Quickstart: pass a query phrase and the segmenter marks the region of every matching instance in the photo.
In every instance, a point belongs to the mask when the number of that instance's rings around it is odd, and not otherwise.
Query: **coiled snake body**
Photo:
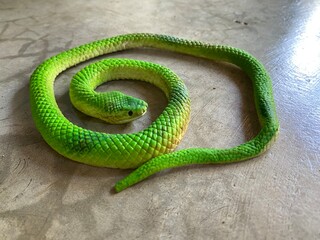
[[[117,193],[134,184],[163,169],[191,164],[228,163],[240,161],[254,157],[265,151],[276,137],[279,127],[273,97],[271,80],[263,66],[253,57],[242,50],[226,46],[212,45],[199,42],[180,39],[164,35],[146,34],[128,34],[97,41],[68,50],[50,58],[39,65],[32,75],[30,82],[30,97],[32,113],[37,128],[47,143],[55,150],[67,158],[86,164],[103,167],[120,168],[138,168],[114,186]],[[110,122],[115,121],[122,116],[137,118],[145,112],[145,104],[138,100],[133,100],[116,92],[106,96],[102,94],[94,95],[94,88],[106,81],[129,78],[150,82],[163,90],[168,99],[168,105],[157,119],[147,128],[139,132],[130,134],[110,134],[88,130],[71,123],[60,111],[54,97],[53,84],[57,75],[66,69],[89,59],[109,53],[139,47],[149,47],[162,49],[218,61],[225,61],[238,66],[249,76],[253,84],[255,104],[261,126],[261,130],[256,137],[236,147],[228,149],[192,148],[173,152],[184,134],[189,120],[190,108],[190,102],[187,89],[182,81],[172,72],[168,69],[152,63],[124,59],[104,60],[85,68],[74,77],[75,83],[71,84],[70,94],[72,101],[79,105],[81,111],[88,109],[88,114],[102,119],[109,118],[98,113],[95,107],[84,101],[91,98],[94,106],[104,109],[105,105],[112,106],[105,110],[111,112]],[[116,116],[112,115],[117,107],[117,103],[112,102],[113,99],[124,102],[125,110],[120,109],[120,115]],[[125,122],[130,120],[120,118],[119,123]]]

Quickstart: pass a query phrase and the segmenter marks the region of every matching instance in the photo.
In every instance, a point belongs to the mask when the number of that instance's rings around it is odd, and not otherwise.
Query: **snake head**
[[[146,113],[148,105],[145,101],[122,93],[117,91],[111,91],[113,92],[102,93],[104,106],[99,114],[99,118],[109,123],[116,124],[121,124],[129,122],[134,120],[140,117]]]

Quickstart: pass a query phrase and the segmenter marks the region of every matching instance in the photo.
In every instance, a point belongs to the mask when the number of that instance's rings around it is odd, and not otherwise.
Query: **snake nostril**
[[[128,113],[129,116],[132,116],[133,115],[133,111],[130,110]]]

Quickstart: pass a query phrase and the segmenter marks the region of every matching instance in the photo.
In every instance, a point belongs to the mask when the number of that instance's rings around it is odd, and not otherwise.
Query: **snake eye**
[[[130,110],[128,113],[129,116],[132,116],[133,115],[133,111]]]

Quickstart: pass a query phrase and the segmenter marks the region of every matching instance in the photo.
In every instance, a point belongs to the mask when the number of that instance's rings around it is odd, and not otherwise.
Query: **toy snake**
[[[242,161],[256,156],[264,152],[275,139],[279,128],[272,91],[272,84],[267,72],[260,62],[244,51],[233,47],[207,44],[195,41],[191,41],[164,35],[146,34],[127,34],[93,42],[65,51],[44,61],[32,74],[30,82],[30,96],[32,115],[37,128],[47,143],[60,154],[68,158],[85,164],[102,167],[119,168],[138,168],[114,186],[117,193],[161,170],[191,164],[207,164],[212,163],[221,164]],[[228,62],[241,68],[252,80],[255,104],[261,128],[256,137],[238,146],[229,149],[191,148],[173,152],[186,130],[188,124],[190,112],[190,101],[187,89],[183,81],[170,70],[159,65],[142,61],[123,59],[108,59],[96,62],[86,67],[75,75],[70,87],[70,97],[74,105],[81,111],[111,123],[123,123],[136,119],[146,112],[147,105],[144,101],[128,96],[116,91],[105,93],[99,93],[94,91],[96,87],[107,81],[122,79],[133,79],[149,82],[160,88],[165,94],[168,99],[168,104],[158,118],[147,128],[139,132],[128,134],[110,134],[88,130],[78,126],[69,121],[61,112],[55,100],[53,87],[55,79],[61,72],[75,65],[98,56],[110,53],[140,47],[151,47],[186,54],[211,60]]]

